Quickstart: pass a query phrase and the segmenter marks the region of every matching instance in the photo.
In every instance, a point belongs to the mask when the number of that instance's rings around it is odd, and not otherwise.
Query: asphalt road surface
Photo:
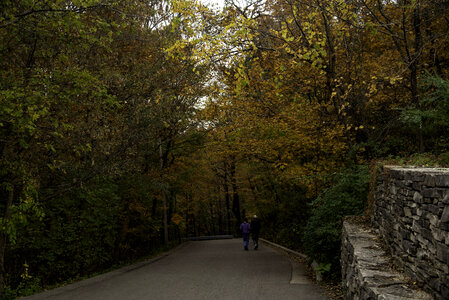
[[[274,250],[267,246],[261,245],[258,250],[244,251],[240,238],[239,239],[218,240],[189,242],[179,248],[157,259],[141,263],[60,288],[48,291],[25,299],[50,299],[54,300],[77,299],[83,300],[98,299],[136,300],[145,299],[281,299],[326,299],[324,292],[321,288],[310,283],[303,273],[303,266],[291,262],[288,257]]]

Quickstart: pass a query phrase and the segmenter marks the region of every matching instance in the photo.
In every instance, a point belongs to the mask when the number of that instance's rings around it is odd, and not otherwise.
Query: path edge
[[[109,272],[105,273],[86,279],[75,282],[59,287],[53,289],[45,290],[36,294],[20,298],[24,300],[34,300],[47,299],[60,294],[78,289],[79,288],[94,284],[113,277],[141,268],[158,261],[187,246],[191,242],[187,241],[182,243],[175,247],[152,258],[126,266],[120,268]]]
[[[312,260],[307,256],[307,255],[290,249],[280,245],[272,242],[265,239],[260,238],[261,241],[271,246],[282,250],[288,253],[301,258],[309,262]],[[315,269],[318,267],[318,264],[314,259],[311,264],[309,264],[313,271],[315,279],[318,283],[323,281],[322,275]],[[292,268],[294,273],[296,269],[298,268],[296,267],[295,266],[293,260],[292,262]],[[302,273],[302,270],[298,272]]]
[[[259,240],[274,247],[281,249],[289,253],[299,257],[303,259],[304,259],[308,260],[309,258],[308,256],[304,254],[290,249],[280,245],[267,240],[262,238],[259,238]]]

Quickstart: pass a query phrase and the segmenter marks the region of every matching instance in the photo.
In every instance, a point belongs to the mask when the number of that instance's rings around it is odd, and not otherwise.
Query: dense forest
[[[0,295],[7,299],[30,294],[43,288],[84,277],[145,256],[180,242],[185,236],[237,234],[241,219],[256,214],[262,219],[264,237],[304,252],[321,264],[331,277],[338,277],[339,267],[340,228],[343,216],[364,213],[369,189],[369,166],[379,160],[413,161],[420,164],[449,164],[449,1],[439,0],[228,0],[222,9],[213,9],[194,0],[2,0],[0,7]]]

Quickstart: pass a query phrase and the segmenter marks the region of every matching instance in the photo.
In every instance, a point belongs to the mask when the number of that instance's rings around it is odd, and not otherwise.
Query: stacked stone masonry
[[[377,235],[373,229],[365,228],[348,220],[343,223],[342,248],[342,254],[341,258],[343,281],[343,287],[347,300],[370,299],[423,299],[430,300],[434,298],[431,295],[418,289],[411,284],[409,278],[394,270],[390,266],[390,257],[381,246]]]
[[[373,218],[373,225],[391,252],[394,262],[415,282],[436,299],[449,299],[449,169],[411,168],[407,168],[392,166],[385,166],[378,173],[376,180],[376,188],[374,197]]]

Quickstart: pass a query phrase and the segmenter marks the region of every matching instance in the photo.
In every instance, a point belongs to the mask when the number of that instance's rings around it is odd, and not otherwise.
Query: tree
[[[0,146],[1,182],[0,193],[5,200],[0,205],[2,210],[0,242],[0,293],[5,286],[6,266],[24,263],[13,261],[5,265],[5,251],[25,237],[27,229],[23,226],[26,222],[35,229],[41,226],[35,221],[54,223],[58,221],[54,214],[52,202],[56,199],[67,203],[66,193],[71,193],[79,204],[96,198],[84,188],[99,177],[113,177],[116,181],[135,170],[152,178],[153,182],[159,181],[164,170],[154,168],[162,161],[164,169],[174,162],[177,148],[188,138],[187,130],[195,126],[192,120],[195,110],[194,105],[201,96],[201,89],[204,72],[201,64],[194,62],[187,53],[184,59],[170,58],[163,49],[169,47],[172,39],[181,37],[172,23],[174,16],[166,2],[146,1],[129,2],[125,1],[77,1],[69,3],[58,1],[2,1],[0,50],[1,60],[0,87]],[[198,72],[190,72],[196,66]],[[126,211],[132,207],[124,205]]]

